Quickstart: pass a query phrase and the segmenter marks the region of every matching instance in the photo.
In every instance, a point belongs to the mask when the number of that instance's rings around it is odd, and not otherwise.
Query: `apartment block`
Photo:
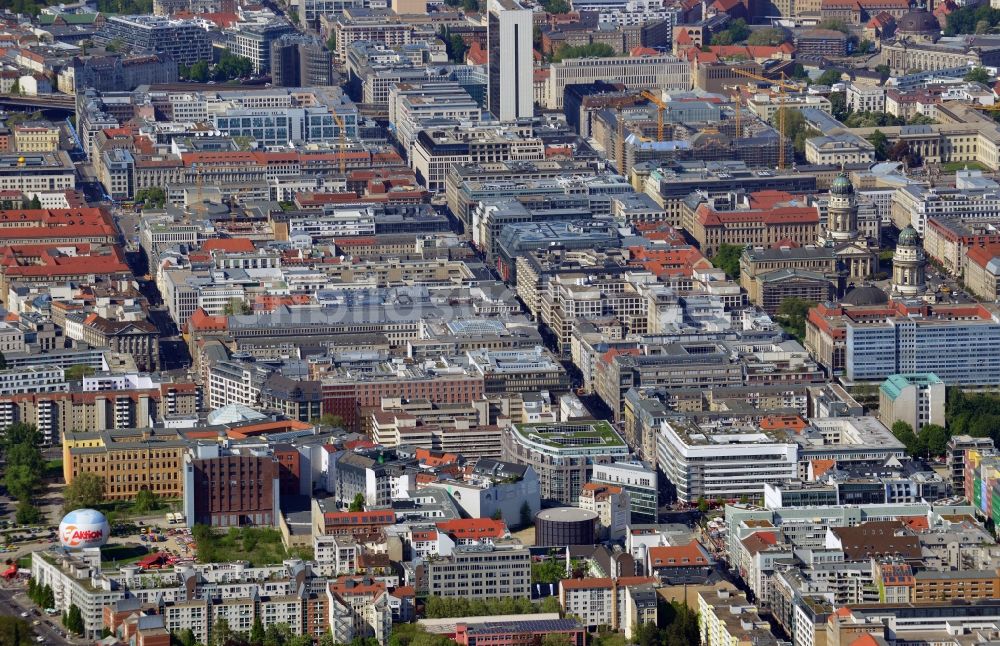
[[[504,598],[530,598],[531,558],[528,548],[503,545],[471,545],[467,546],[456,546],[451,556],[430,559],[424,564],[428,595],[463,597],[469,599]]]

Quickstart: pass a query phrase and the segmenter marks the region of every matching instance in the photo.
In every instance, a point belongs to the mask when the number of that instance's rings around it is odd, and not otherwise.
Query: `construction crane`
[[[739,76],[769,83],[779,88],[779,106],[777,114],[778,118],[779,147],[778,154],[778,169],[784,169],[786,162],[786,148],[785,144],[786,132],[785,90],[799,91],[800,87],[797,85],[786,81],[784,73],[781,73],[780,79],[771,79],[755,73],[731,67],[731,71]],[[739,105],[736,110],[739,111]]]
[[[344,120],[339,115],[335,109],[331,108],[332,114],[339,131],[340,165],[340,174],[346,176],[346,128]]]
[[[660,97],[649,91],[643,91],[641,94],[642,97],[653,103],[657,106],[657,141],[664,142],[664,121],[665,111],[667,107]]]
[[[198,203],[202,203],[203,199],[204,178],[199,165],[196,161],[191,163],[191,168],[195,181],[195,198]],[[190,216],[192,205],[185,205],[183,221],[185,225],[190,224]]]
[[[734,104],[735,126],[735,136],[738,140],[742,135],[741,121],[742,103],[742,93],[740,85],[733,85],[731,86],[724,86],[724,89],[733,90],[734,92],[731,96]]]
[[[616,151],[617,169],[620,174],[624,175],[624,140],[625,130],[621,107],[617,107],[616,117],[617,134],[616,141]]]

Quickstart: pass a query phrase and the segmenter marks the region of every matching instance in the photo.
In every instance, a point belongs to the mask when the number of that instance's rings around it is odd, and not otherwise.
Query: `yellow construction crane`
[[[771,79],[755,73],[739,69],[734,68],[730,70],[739,76],[769,83],[779,88],[778,129],[779,136],[778,165],[778,169],[784,169],[786,163],[785,146],[786,129],[785,90],[800,91],[800,86],[786,81],[784,73],[781,73],[780,79]],[[739,105],[736,110],[739,111]]]
[[[664,142],[664,121],[665,111],[667,107],[660,97],[649,91],[643,91],[641,94],[642,97],[653,103],[657,106],[657,141]]]
[[[724,89],[733,90],[734,92],[731,96],[734,105],[735,125],[735,136],[738,140],[742,135],[741,121],[742,103],[742,93],[740,85],[733,85],[731,86],[724,86]]]
[[[339,131],[340,165],[340,174],[346,176],[346,128],[344,120],[339,115],[334,108],[331,108],[332,114]]]
[[[616,117],[617,132],[616,143],[616,156],[618,171],[620,174],[624,175],[624,140],[625,130],[621,107],[618,107]]]

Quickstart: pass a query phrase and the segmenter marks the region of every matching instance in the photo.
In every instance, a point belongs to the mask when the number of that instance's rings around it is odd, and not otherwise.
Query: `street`
[[[10,584],[6,583],[0,584],[0,615],[21,617],[24,612],[30,613],[27,617],[22,617],[25,621],[32,625],[32,629],[36,634],[44,639],[43,643],[47,645],[72,645],[85,643],[85,640],[75,641],[63,636],[64,632],[58,622],[58,618],[48,617],[40,613],[26,597],[23,586],[16,584]]]

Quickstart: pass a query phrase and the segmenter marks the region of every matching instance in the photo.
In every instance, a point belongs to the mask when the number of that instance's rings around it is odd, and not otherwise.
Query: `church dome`
[[[888,302],[888,297],[886,293],[877,287],[871,286],[860,286],[852,289],[846,293],[841,302],[845,304],[859,306],[867,306],[884,304]]]
[[[919,246],[919,236],[916,230],[911,225],[907,225],[901,232],[899,236],[897,246],[914,247]]]
[[[844,195],[849,195],[854,192],[854,188],[846,174],[842,173],[833,180],[830,190],[831,194]]]
[[[924,9],[915,9],[904,14],[897,22],[896,33],[902,35],[925,36],[935,36],[940,34],[941,30],[940,24],[935,16]]]

